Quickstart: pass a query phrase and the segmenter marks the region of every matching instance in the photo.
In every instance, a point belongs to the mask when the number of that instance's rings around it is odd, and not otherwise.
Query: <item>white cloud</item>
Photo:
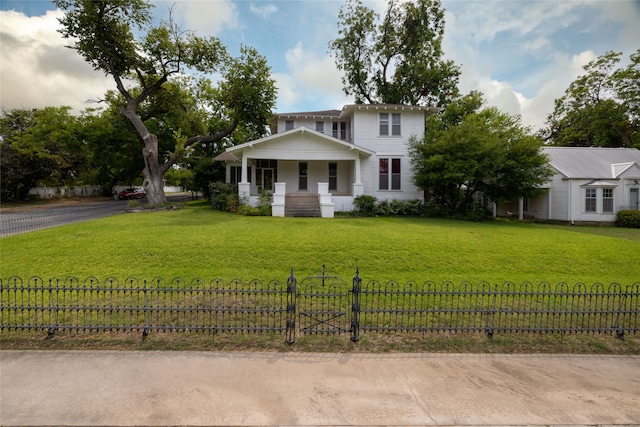
[[[487,103],[511,114],[518,114],[522,116],[523,124],[531,127],[534,131],[543,127],[548,115],[553,111],[555,99],[561,97],[571,82],[584,73],[583,66],[597,57],[593,51],[586,51],[576,55],[558,54],[553,62],[547,67],[528,79],[534,80],[530,85],[536,85],[536,91],[534,95],[528,98],[512,88],[509,82],[491,80],[487,77],[481,78],[476,83],[485,96]]]
[[[638,42],[640,39],[640,25],[637,24],[640,22],[640,2],[637,0],[628,2],[622,1],[608,2],[602,1],[594,3],[599,13],[600,19],[607,25],[614,25],[621,30],[618,42],[618,47],[611,49],[617,51],[624,50],[630,53],[638,49]]]
[[[162,13],[161,7],[167,10],[175,3],[175,21],[186,29],[195,31],[200,35],[217,35],[225,29],[234,29],[239,27],[239,20],[237,7],[232,0],[200,1],[186,0],[155,0],[156,9],[160,9],[158,12]]]
[[[476,43],[493,41],[498,34],[506,32],[513,32],[520,35],[531,34],[547,34],[551,32],[556,32],[574,23],[578,17],[570,11],[584,6],[585,1],[567,1],[563,2],[549,1],[506,1],[495,0],[491,1],[467,1],[461,2],[445,1],[444,6],[455,14],[455,22],[459,29],[464,31],[461,36]]]
[[[522,46],[523,53],[530,53],[536,56],[540,57],[546,53],[547,49],[551,48],[552,44],[549,38],[541,36],[528,41],[524,42]]]
[[[584,72],[582,66],[608,50],[627,51],[626,56],[637,48],[637,42],[640,38],[639,15],[640,9],[627,1],[608,2],[583,0],[562,2],[544,1],[445,1],[447,27],[445,34],[444,49],[448,57],[461,66],[460,88],[463,93],[473,90],[482,90],[488,103],[510,114],[521,114],[524,123],[536,130],[544,126],[547,116],[553,111],[555,99],[561,97],[571,82]]]
[[[252,3],[250,6],[250,11],[256,14],[265,19],[269,18],[271,15],[278,11],[278,7],[273,4],[268,4],[260,6],[258,6]]]
[[[304,50],[302,41],[298,43],[284,54],[288,72],[277,76],[279,91],[279,102],[282,109],[286,109],[303,100],[308,103],[309,99],[302,98],[313,97],[317,109],[338,108],[344,104],[351,102],[342,92],[341,74],[330,56],[318,57],[315,53]]]
[[[87,101],[102,98],[106,91],[115,87],[113,81],[100,72],[92,69],[75,50],[65,47],[71,44],[56,31],[59,27],[58,19],[63,15],[61,11],[49,11],[43,16],[28,17],[15,11],[0,11],[0,37],[2,41],[0,49],[0,104],[5,108],[41,108],[47,106],[57,106],[68,105],[78,112],[90,106]]]
[[[292,106],[301,101],[301,93],[296,90],[295,81],[290,74],[276,73],[271,76],[275,79],[278,92],[278,97],[277,101],[278,105],[276,109],[279,111],[283,111],[287,110]]]

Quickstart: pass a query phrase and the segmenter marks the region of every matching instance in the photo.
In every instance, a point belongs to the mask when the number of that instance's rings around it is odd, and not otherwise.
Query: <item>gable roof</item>
[[[620,174],[632,167],[634,164],[640,166],[640,150],[632,148],[579,147],[544,147],[543,152],[548,155],[551,166],[557,170],[567,178],[574,178],[605,179],[618,178]]]
[[[246,148],[253,148],[254,146],[264,144],[291,136],[297,134],[303,135],[308,133],[338,147],[345,148],[356,151],[367,156],[375,155],[375,152],[366,148],[350,143],[314,130],[304,126],[302,126],[283,132],[274,134],[255,140],[250,141],[246,143],[227,148],[225,152],[230,154],[235,153],[241,153]]]

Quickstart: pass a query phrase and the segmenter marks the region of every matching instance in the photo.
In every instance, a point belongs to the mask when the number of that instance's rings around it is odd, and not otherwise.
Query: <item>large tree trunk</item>
[[[143,185],[149,204],[154,205],[160,205],[166,203],[166,197],[164,193],[163,182],[163,176],[167,169],[167,165],[160,165],[158,161],[158,140],[156,135],[150,133],[140,118],[136,113],[137,104],[135,99],[129,99],[126,107],[121,107],[120,111],[132,123],[143,140],[144,144],[144,148],[142,151],[145,167],[143,171],[144,178]]]
[[[146,193],[148,203],[152,205],[161,205],[166,203],[166,197],[164,191],[163,179],[165,168],[158,163],[158,145],[157,136],[149,133],[144,139],[145,147],[142,151],[145,163],[145,167],[143,171],[144,176],[143,187]]]

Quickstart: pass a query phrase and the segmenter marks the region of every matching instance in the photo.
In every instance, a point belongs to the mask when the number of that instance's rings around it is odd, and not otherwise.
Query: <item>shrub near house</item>
[[[640,210],[622,210],[617,213],[616,221],[616,225],[620,227],[633,228],[640,228]]]

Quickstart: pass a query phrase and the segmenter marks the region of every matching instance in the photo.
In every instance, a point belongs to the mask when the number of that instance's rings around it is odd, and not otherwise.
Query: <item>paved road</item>
[[[128,201],[107,200],[100,202],[83,203],[67,206],[39,207],[38,208],[4,212],[0,216],[0,238],[9,236],[77,222],[91,220],[123,213]],[[167,195],[167,200],[177,202],[191,200],[190,192]]]
[[[205,425],[250,426],[361,426],[370,425],[383,426],[621,426],[640,425],[640,357],[623,356],[405,354],[331,354],[275,353],[66,351],[0,351],[0,425],[131,426]]]
[[[0,237],[4,237],[17,234],[68,224],[75,222],[90,220],[122,213],[128,202],[122,201],[110,200],[110,201],[59,207],[32,209],[23,210],[16,212],[3,213],[0,217]]]

